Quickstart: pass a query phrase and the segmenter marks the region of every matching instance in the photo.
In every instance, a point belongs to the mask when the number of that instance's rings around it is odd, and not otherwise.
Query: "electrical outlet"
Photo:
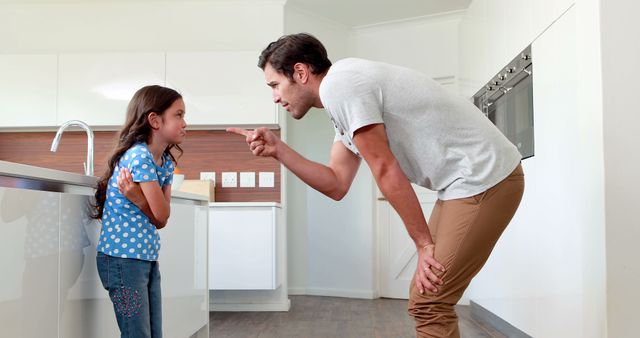
[[[216,182],[215,175],[217,173],[213,172],[201,172],[200,175],[200,180],[210,180],[214,183],[214,187]]]
[[[235,172],[222,172],[222,179],[221,177],[222,183],[222,187],[225,188],[233,188],[237,187],[237,173]]]
[[[259,172],[259,187],[267,188],[271,188],[275,187],[275,176],[274,172]]]
[[[251,187],[255,187],[255,172],[240,172],[240,187],[251,188]]]

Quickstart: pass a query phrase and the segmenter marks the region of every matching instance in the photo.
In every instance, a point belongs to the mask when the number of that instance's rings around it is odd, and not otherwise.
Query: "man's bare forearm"
[[[415,192],[406,176],[396,162],[379,169],[380,171],[376,177],[378,187],[401,218],[410,236],[418,249],[433,243],[425,218]]]
[[[286,167],[309,186],[331,198],[337,199],[345,194],[341,190],[338,180],[333,170],[329,167],[324,165],[307,159],[301,155],[284,143],[282,143],[277,159]]]

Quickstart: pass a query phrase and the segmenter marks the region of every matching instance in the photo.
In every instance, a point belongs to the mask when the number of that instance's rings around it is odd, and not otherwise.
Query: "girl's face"
[[[163,140],[171,144],[179,144],[183,142],[186,135],[185,109],[185,107],[183,99],[177,99],[164,113],[162,116],[160,125],[158,131]]]

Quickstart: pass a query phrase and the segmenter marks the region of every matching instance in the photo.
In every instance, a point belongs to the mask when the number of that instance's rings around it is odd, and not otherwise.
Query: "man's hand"
[[[443,285],[442,279],[437,276],[434,269],[444,272],[446,268],[434,259],[435,249],[435,244],[430,244],[422,248],[418,249],[418,261],[415,279],[415,283],[418,290],[422,295],[425,289],[427,289],[434,293],[438,293],[437,285]]]
[[[249,146],[249,148],[255,156],[270,157],[278,159],[279,151],[282,142],[272,131],[265,127],[261,127],[251,131],[240,128],[227,128],[226,131],[240,135],[246,136],[246,141]]]
[[[128,199],[137,206],[143,205],[145,200],[144,195],[138,183],[133,182],[132,177],[130,171],[126,168],[121,168],[117,180],[118,188],[121,193]]]

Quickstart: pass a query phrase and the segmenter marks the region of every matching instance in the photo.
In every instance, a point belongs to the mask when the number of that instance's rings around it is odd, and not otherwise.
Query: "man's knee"
[[[458,321],[455,309],[455,303],[441,298],[437,295],[427,291],[423,294],[412,289],[408,306],[408,313],[415,320],[416,328],[416,333],[418,337],[458,337]]]

